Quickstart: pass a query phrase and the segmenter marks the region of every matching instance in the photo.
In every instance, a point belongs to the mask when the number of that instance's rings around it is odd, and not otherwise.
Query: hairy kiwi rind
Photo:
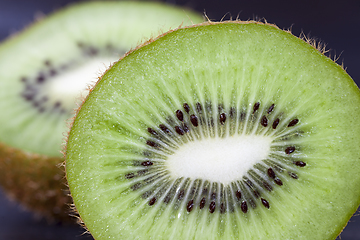
[[[61,146],[59,146],[59,151],[50,156],[50,155],[36,153],[9,145],[4,142],[0,142],[0,172],[2,173],[0,177],[0,184],[10,199],[20,203],[26,209],[34,212],[36,217],[47,219],[50,222],[58,221],[65,222],[76,222],[76,214],[71,209],[72,201],[66,180],[63,164],[64,159],[61,152]],[[22,31],[12,35],[0,45],[2,50],[13,47],[17,44],[22,42],[22,38],[26,38],[26,35],[42,27],[42,24],[48,21],[48,16],[40,16],[35,22]],[[76,11],[76,7],[80,9],[85,5],[108,4],[105,2],[94,1],[90,3],[78,3],[70,5],[63,9],[60,9],[49,15],[52,19],[62,16],[67,10]],[[159,2],[152,3],[146,0],[146,3],[153,7],[166,8],[177,10],[176,6],[167,5]],[[197,17],[202,18],[197,13],[189,9],[185,10]],[[141,42],[145,39],[138,39],[134,44]],[[191,19],[189,18],[184,11],[184,19]],[[167,31],[169,29],[158,29],[158,31]],[[123,1],[124,5],[132,2]],[[122,2],[118,2],[121,8]],[[197,23],[200,19],[194,19]],[[151,34],[158,34],[157,31]],[[112,4],[117,4],[115,0]],[[180,21],[177,26],[182,24]]]
[[[72,202],[64,175],[64,170],[59,165],[63,159],[54,157],[25,152],[21,150],[4,145],[0,142],[0,169],[3,170],[0,175],[0,182],[2,187],[7,193],[9,198],[21,203],[22,206],[35,212],[37,217],[44,217],[51,222],[55,219],[59,221],[66,222],[70,220],[69,215],[71,213],[69,204]]]
[[[127,53],[124,57],[125,57],[135,51],[147,45],[160,38],[165,36],[170,33],[175,31],[178,29],[175,29],[163,34],[156,38],[150,39],[149,41],[142,44]],[[225,22],[219,23],[211,22],[195,25],[190,27],[202,26],[215,24],[219,24],[232,22],[234,21],[228,21],[230,22]],[[243,24],[250,24],[248,23],[255,24],[264,24],[269,25],[266,23],[252,21],[244,22],[236,21],[236,23]],[[324,52],[322,48],[319,49],[316,45],[312,44],[309,44],[314,48],[319,51],[319,53],[323,54]],[[340,227],[338,232],[333,234],[332,237],[335,238],[339,233],[346,225],[346,223],[345,222],[344,226]],[[352,213],[348,213],[346,217],[345,217],[348,221],[352,215]],[[304,166],[304,163],[298,162],[300,163],[295,164],[301,167]],[[153,205],[155,201],[151,200],[150,199],[149,205]],[[294,122],[289,122],[289,126],[295,124],[295,120]],[[151,129],[147,131],[151,134],[152,134],[152,129]],[[315,42],[310,42],[305,39],[305,42],[309,43],[313,43]],[[294,151],[291,149],[289,149],[289,153],[291,153]],[[81,106],[76,113],[78,114],[81,108]],[[356,88],[356,85],[354,84],[353,88]],[[86,98],[83,102],[83,105],[86,101]],[[272,26],[278,28],[274,25],[270,25]],[[74,121],[77,120],[75,116]],[[102,81],[100,79],[98,83]],[[65,150],[65,155],[66,153],[66,148]],[[189,27],[185,27],[183,28],[187,28]],[[355,210],[353,211],[356,211],[356,207]]]

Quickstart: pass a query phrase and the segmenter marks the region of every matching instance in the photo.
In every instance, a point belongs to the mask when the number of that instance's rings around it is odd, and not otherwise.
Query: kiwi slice
[[[182,24],[187,25],[197,22],[202,22],[202,17],[194,12],[164,4],[144,2],[91,2],[73,5],[59,11],[41,20],[29,28],[4,42],[0,47],[0,109],[2,113],[0,120],[0,183],[11,197],[23,203],[26,207],[46,216],[54,216],[58,218],[68,218],[66,210],[71,200],[66,190],[64,170],[57,167],[63,160],[61,150],[64,137],[63,133],[68,131],[67,119],[73,116],[76,103],[88,94],[88,85],[97,81],[98,76],[113,62],[118,60],[124,53],[135,47],[142,41]]]
[[[360,141],[360,126],[356,122],[360,117],[360,90],[342,68],[310,44],[275,26],[258,22],[229,21],[218,23],[211,22],[171,31],[129,53],[104,74],[77,113],[68,138],[66,153],[66,167],[67,177],[76,208],[88,229],[97,240],[106,239],[335,239],[360,204],[360,155],[358,148]]]

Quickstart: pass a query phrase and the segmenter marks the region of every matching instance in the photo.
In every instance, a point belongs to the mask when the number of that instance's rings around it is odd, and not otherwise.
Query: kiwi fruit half
[[[219,23],[210,22],[170,31],[130,52],[106,72],[79,109],[69,134],[66,151],[66,173],[74,203],[84,223],[95,239],[335,239],[360,204],[359,150],[360,134],[359,117],[360,91],[344,69],[307,42],[270,24],[258,22],[227,21]]]
[[[59,11],[39,21],[22,32],[2,43],[0,47],[0,109],[2,113],[0,120],[0,183],[11,197],[21,202],[28,208],[34,210],[42,215],[60,218],[68,218],[67,205],[71,200],[66,190],[64,169],[60,169],[57,165],[63,162],[62,146],[64,135],[68,130],[67,119],[72,117],[74,113],[73,109],[78,107],[75,102],[81,102],[81,98],[87,95],[88,85],[95,81],[111,63],[118,60],[124,53],[135,47],[142,41],[179,26],[202,22],[202,16],[190,11],[164,4],[146,2],[90,2],[73,5]]]

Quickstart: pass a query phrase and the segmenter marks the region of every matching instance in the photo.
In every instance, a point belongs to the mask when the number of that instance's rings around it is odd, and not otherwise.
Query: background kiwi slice
[[[66,120],[73,116],[73,108],[77,107],[76,103],[87,94],[87,85],[96,82],[99,75],[113,62],[118,60],[122,55],[145,39],[176,27],[202,21],[202,17],[194,12],[158,3],[140,2],[91,2],[74,5],[62,10],[38,22],[24,31],[2,43],[0,47],[0,109],[2,113],[0,120],[0,176],[0,183],[11,197],[21,202],[27,207],[43,215],[62,219],[68,217],[67,206],[70,201],[65,185],[63,169],[59,169],[57,165],[63,161],[61,151],[64,134],[67,130]]]
[[[66,150],[66,163],[67,177],[77,210],[95,239],[335,239],[360,203],[359,150],[360,127],[356,122],[360,114],[358,110],[360,99],[359,89],[343,69],[312,46],[275,26],[253,22],[224,22],[205,24],[170,32],[132,52],[107,71],[81,107],[71,129]]]

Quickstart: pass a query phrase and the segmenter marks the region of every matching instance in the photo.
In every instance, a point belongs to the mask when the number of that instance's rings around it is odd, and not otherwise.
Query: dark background
[[[189,7],[207,15],[212,21],[239,17],[242,21],[252,19],[258,20],[264,18],[270,23],[274,23],[283,29],[291,28],[294,35],[298,36],[303,33],[324,43],[329,51],[330,58],[338,57],[337,63],[344,64],[347,71],[359,86],[360,80],[360,49],[358,45],[360,41],[360,1],[356,0],[320,1],[313,0],[291,1],[277,1],[255,0],[251,1],[233,0],[214,1],[210,0],[166,0],[171,4]],[[77,240],[93,239],[87,235],[82,235],[83,231],[80,227],[57,224],[48,225],[45,221],[35,219],[32,214],[22,209],[15,203],[8,201],[0,190],[0,240]],[[0,41],[4,40],[7,36],[28,26],[34,19],[36,15],[42,13],[47,14],[66,5],[75,0],[0,0]],[[341,235],[341,240],[360,240],[360,217],[355,214]]]

